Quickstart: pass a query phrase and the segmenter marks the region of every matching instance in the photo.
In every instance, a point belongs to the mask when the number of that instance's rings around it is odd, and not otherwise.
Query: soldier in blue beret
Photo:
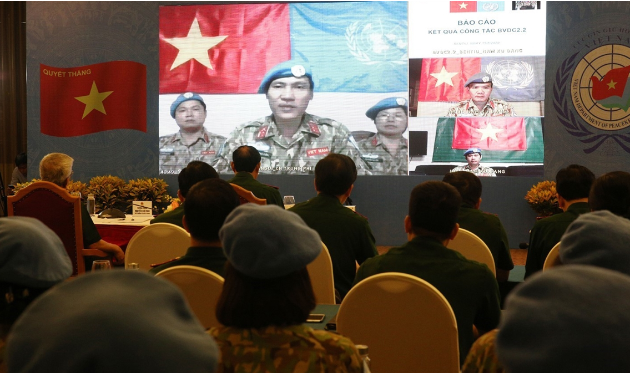
[[[363,164],[357,150],[349,141],[350,132],[344,125],[332,119],[316,116],[306,112],[308,106],[313,97],[314,84],[311,67],[305,61],[289,60],[276,65],[266,73],[261,82],[258,92],[265,94],[272,112],[271,115],[248,122],[237,127],[230,135],[220,152],[217,162],[212,165],[220,172],[230,172],[230,164],[233,152],[242,145],[252,146],[258,150],[261,156],[260,174],[312,174],[318,161],[331,153],[340,153],[350,156],[360,169]]]
[[[489,73],[480,72],[470,77],[465,84],[467,90],[470,95],[470,99],[462,101],[450,108],[446,116],[451,117],[491,116],[516,116],[513,107],[503,100],[489,98],[493,88],[492,77]]]
[[[170,108],[170,114],[175,120],[180,129],[177,133],[159,137],[159,144],[160,153],[159,162],[159,168],[160,174],[170,173],[177,174],[192,161],[203,161],[207,163],[212,163],[219,149],[226,139],[225,137],[209,132],[204,126],[207,113],[205,102],[199,94],[188,92],[179,95]]]
[[[377,133],[358,141],[358,147],[361,153],[362,159],[371,166],[367,171],[368,174],[383,175],[408,175],[408,141],[403,137],[408,125],[408,102],[406,98],[402,97],[391,97],[382,100],[367,110],[366,116],[374,121],[377,131]]]
[[[482,153],[480,148],[469,148],[464,154],[465,159],[466,157],[467,162],[467,166],[458,166],[452,169],[450,172],[464,171],[472,173],[479,177],[489,176],[496,177],[496,173],[493,169],[489,167],[485,167],[480,165],[480,161],[482,157]]]

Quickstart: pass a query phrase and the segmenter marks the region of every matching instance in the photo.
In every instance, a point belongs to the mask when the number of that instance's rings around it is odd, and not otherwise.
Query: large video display
[[[160,74],[159,125],[160,174],[176,174],[192,160],[202,160],[212,165],[220,172],[229,172],[232,153],[239,145],[256,146],[262,157],[261,173],[311,174],[318,160],[331,153],[345,153],[355,161],[360,175],[406,175],[408,171],[407,121],[408,111],[408,3],[396,1],[371,2],[300,3],[270,3],[169,6],[160,6],[159,55]]]

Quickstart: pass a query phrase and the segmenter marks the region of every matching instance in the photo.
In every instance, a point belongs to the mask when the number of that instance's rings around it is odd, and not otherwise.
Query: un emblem
[[[385,62],[400,64],[407,64],[407,31],[406,22],[395,20],[380,19],[382,20],[357,21],[350,24],[347,28],[345,34],[347,45],[351,54],[360,61],[369,65]]]

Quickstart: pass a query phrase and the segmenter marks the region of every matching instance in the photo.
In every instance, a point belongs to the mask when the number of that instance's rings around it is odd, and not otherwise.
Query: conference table
[[[128,243],[136,232],[150,224],[150,220],[154,217],[136,217],[129,215],[122,219],[103,219],[96,216],[92,216],[92,219],[102,239],[107,242],[118,245],[125,251]]]

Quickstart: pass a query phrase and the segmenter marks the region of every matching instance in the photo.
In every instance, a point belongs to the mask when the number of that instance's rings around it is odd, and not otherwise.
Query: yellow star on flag
[[[495,128],[489,123],[491,122],[485,122],[486,126],[486,128],[481,129],[483,128],[475,129],[475,130],[481,133],[481,139],[478,141],[482,141],[488,138],[490,138],[494,140],[494,141],[498,141],[498,139],[496,135],[498,133],[503,132],[503,129]]]
[[[615,89],[615,87],[617,83],[618,82],[615,82],[612,80],[608,83],[607,84],[609,88],[609,90],[611,89]]]
[[[222,36],[206,37],[202,36],[198,21],[195,17],[186,37],[164,38],[164,40],[175,47],[179,50],[178,54],[170,69],[170,71],[190,60],[194,59],[203,65],[210,69],[214,69],[209,58],[208,51],[226,39],[228,36]]]
[[[96,110],[106,115],[107,114],[104,107],[103,102],[113,91],[105,92],[99,92],[94,80],[89,94],[90,95],[85,96],[73,97],[77,100],[85,104],[86,105],[83,114],[82,119],[86,117],[92,110]]]
[[[460,5],[459,3],[460,9],[467,9],[467,6],[468,4],[464,2],[463,1]]]
[[[437,87],[440,85],[445,83],[451,86],[453,86],[452,77],[458,74],[457,72],[451,73],[450,73],[446,70],[444,66],[442,66],[442,70],[438,73],[431,73],[430,75],[436,78],[437,80],[435,87]]]

